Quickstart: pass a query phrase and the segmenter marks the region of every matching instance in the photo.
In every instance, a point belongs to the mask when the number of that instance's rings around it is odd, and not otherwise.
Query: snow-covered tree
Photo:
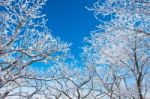
[[[3,99],[7,98],[5,97],[9,97],[12,99],[13,96],[19,96],[19,99],[21,98],[30,99],[34,94],[39,92],[42,86],[42,84],[40,80],[46,80],[38,77],[32,69],[31,66],[36,62],[50,61],[54,60],[59,57],[57,56],[65,55],[65,54],[68,50],[68,44],[62,42],[58,39],[52,37],[51,33],[47,27],[46,25],[46,21],[45,16],[42,11],[43,4],[44,6],[46,2],[46,0],[0,0],[0,97]],[[31,88],[33,90],[27,91],[27,90]]]
[[[95,76],[99,80],[95,83],[99,82],[99,92],[101,96],[112,99],[142,99],[149,98],[150,90],[149,91],[150,83],[149,75],[150,69],[149,65],[150,63],[150,16],[149,18],[150,12],[150,4],[149,0],[100,0],[94,4],[93,8],[88,9],[94,12],[95,18],[101,23],[97,26],[97,30],[91,33],[91,37],[85,39],[88,44],[83,47],[83,56],[86,62],[85,64],[92,70]]]
[[[56,78],[60,77],[60,79],[55,79],[46,83],[45,94],[46,99],[48,98],[57,99],[90,99],[90,96],[93,99],[92,95],[93,83],[92,76],[88,73],[86,68],[82,69],[76,66],[73,59],[73,63],[69,64],[61,61],[56,64],[53,69],[50,69],[50,73],[53,75],[54,72],[54,75],[55,73],[54,78],[58,77]]]

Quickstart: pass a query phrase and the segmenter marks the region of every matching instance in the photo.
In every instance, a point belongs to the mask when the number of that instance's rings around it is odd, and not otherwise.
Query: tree
[[[93,85],[93,80],[92,76],[89,75],[86,69],[81,69],[77,67],[73,66],[75,65],[75,63],[71,65],[71,64],[66,63],[56,62],[60,64],[58,64],[56,65],[54,70],[50,72],[52,73],[54,72],[57,77],[62,76],[62,78],[60,79],[56,79],[50,82],[46,83],[46,99],[49,97],[53,99],[85,99],[94,98],[92,97]]]
[[[36,62],[51,61],[55,60],[59,56],[64,55],[68,51],[68,47],[69,45],[60,41],[60,40],[53,37],[52,36],[46,25],[46,22],[45,15],[43,14],[41,9],[46,2],[46,0],[1,0],[0,3],[0,97],[4,98],[8,97],[12,98],[14,95],[14,99],[16,97],[28,99],[32,98],[34,95],[39,93],[42,89],[42,80],[47,80],[43,77],[44,78],[39,78],[37,74],[33,70],[31,66]],[[27,90],[30,89],[30,91]]]
[[[150,66],[149,68],[150,60],[150,46],[149,44],[150,40],[149,33],[150,35],[149,25],[150,27],[149,7],[150,2],[143,0],[106,0],[104,1],[100,0],[94,4],[93,8],[88,9],[94,11],[94,15],[99,22],[100,20],[100,25],[96,26],[99,28],[94,32],[93,32],[90,38],[84,39],[89,43],[88,46],[83,47],[83,51],[86,63],[85,65],[89,66],[93,66],[93,68],[100,68],[100,71],[95,70],[95,74],[98,78],[100,82],[101,91],[101,95],[104,94],[111,99],[120,99],[124,98],[131,99],[144,99],[149,97],[150,90],[148,90],[149,86],[149,76]]]

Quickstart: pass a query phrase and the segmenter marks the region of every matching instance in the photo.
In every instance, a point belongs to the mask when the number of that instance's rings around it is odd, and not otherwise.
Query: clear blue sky
[[[46,5],[43,10],[45,11],[43,12],[47,14],[48,24],[48,26],[52,32],[53,36],[61,37],[59,38],[64,41],[70,42],[73,44],[71,48],[73,55],[74,53],[77,57],[80,52],[80,46],[83,45],[82,41],[85,36],[89,36],[90,35],[90,31],[94,30],[96,25],[98,24],[98,22],[94,17],[92,12],[89,12],[86,8],[85,10],[85,6],[87,6],[91,7],[96,0],[48,0]]]

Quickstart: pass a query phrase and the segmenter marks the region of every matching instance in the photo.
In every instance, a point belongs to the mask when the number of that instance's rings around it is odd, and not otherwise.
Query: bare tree
[[[47,82],[46,85],[46,91],[47,89],[46,94],[48,96],[53,98],[51,99],[65,99],[63,98],[68,99],[86,99],[93,98],[92,96],[93,86],[94,82],[93,84],[93,77],[88,74],[88,72],[83,69],[81,69],[76,67],[75,68],[73,63],[73,67],[70,65],[68,67],[66,63],[66,65],[62,65],[62,62],[59,66],[57,63],[57,68],[54,70],[58,70],[57,71],[55,75],[59,75],[64,76],[60,79],[56,79],[50,82]],[[60,66],[61,65],[63,66]]]
[[[99,29],[93,32],[90,38],[85,39],[90,45],[83,48],[84,52],[83,57],[85,57],[86,63],[85,65],[95,68],[95,73],[100,83],[101,90],[99,91],[101,96],[104,94],[111,99],[120,99],[124,98],[133,99],[142,99],[149,98],[150,91],[148,90],[149,84],[149,75],[150,67],[149,69],[150,60],[150,56],[149,52],[150,44],[149,46],[150,39],[149,35],[150,31],[149,29],[150,23],[149,10],[150,2],[142,0],[108,0],[104,1],[100,0],[94,4],[93,8],[88,9],[94,11],[94,15],[99,22],[100,20],[100,25],[96,27]],[[99,72],[96,68],[100,67]]]
[[[47,21],[44,17],[45,15],[43,14],[41,9],[46,2],[46,0],[1,0],[0,3],[0,9],[2,9],[0,12],[0,97],[4,98],[9,97],[12,99],[13,95],[15,99],[18,95],[19,98],[24,99],[22,98],[28,99],[32,98],[34,95],[39,93],[42,89],[43,85],[41,81],[45,81],[49,79],[44,78],[46,77],[39,76],[33,71],[31,65],[37,62],[50,61],[52,61],[56,59],[62,55],[65,55],[65,53],[68,49],[68,44],[60,42],[60,40],[58,39],[53,38],[50,32],[47,28],[46,25],[46,21]]]

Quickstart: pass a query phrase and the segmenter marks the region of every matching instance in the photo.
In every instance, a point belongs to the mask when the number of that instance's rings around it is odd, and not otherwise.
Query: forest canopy
[[[64,41],[59,38],[54,36],[47,25],[48,20],[46,15],[43,11],[43,7],[47,5],[48,0],[1,0],[0,3],[0,99],[149,99],[150,97],[150,31],[150,0],[100,0],[90,5],[93,7],[87,7],[84,9],[90,12],[99,24],[95,26],[95,30],[89,30],[90,36],[83,38],[83,46],[79,46],[82,50],[78,58],[73,55],[70,42]],[[35,68],[35,63],[38,66],[48,65],[47,69]]]

